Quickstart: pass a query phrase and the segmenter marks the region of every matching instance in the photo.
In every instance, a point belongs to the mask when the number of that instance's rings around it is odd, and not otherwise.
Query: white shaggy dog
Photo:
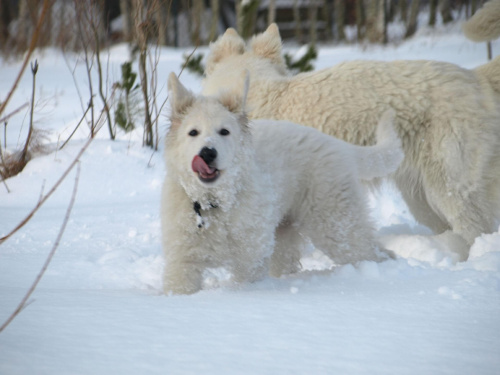
[[[490,0],[467,21],[463,26],[464,34],[470,39],[479,42],[490,41],[500,37],[500,0]]]
[[[211,47],[207,60],[203,94],[214,95],[222,88],[241,93],[244,80],[244,71],[249,70],[252,80],[248,95],[248,118],[266,118],[292,121],[313,127],[325,133],[359,145],[374,144],[377,122],[390,107],[396,112],[395,129],[402,141],[405,159],[393,177],[414,217],[438,233],[451,229],[471,244],[478,235],[495,231],[500,207],[500,57],[474,70],[463,69],[453,64],[433,61],[396,61],[392,62],[358,61],[346,62],[325,70],[289,76],[282,58],[281,40],[277,26],[273,24],[263,33],[254,37],[247,45],[234,29],[228,29]]]
[[[263,277],[269,271],[276,276],[297,271],[299,267],[301,236],[307,237],[338,264],[363,260],[379,260],[387,258],[387,254],[379,251],[369,217],[369,213],[359,179],[369,179],[384,176],[395,171],[403,157],[397,136],[392,128],[391,114],[385,115],[377,133],[379,144],[368,147],[351,145],[310,128],[287,122],[260,120],[249,123],[244,112],[244,94],[239,98],[233,94],[223,93],[217,97],[195,96],[181,85],[173,72],[168,81],[171,105],[171,127],[166,139],[165,156],[167,171],[162,198],[162,223],[163,245],[166,261],[164,276],[164,293],[185,294],[194,293],[202,288],[202,278],[205,268],[224,267],[231,271],[236,281],[252,281]]]

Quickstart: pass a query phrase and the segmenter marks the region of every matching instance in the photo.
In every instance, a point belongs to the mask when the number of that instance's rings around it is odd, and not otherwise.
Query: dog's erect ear
[[[219,102],[231,112],[234,113],[238,114],[243,112],[242,99],[240,95],[238,95],[231,91],[224,91],[226,90],[219,92],[218,98]]]
[[[245,69],[244,74],[244,79],[243,92],[236,93],[233,91],[226,91],[222,90],[219,95],[219,100],[221,104],[225,107],[231,112],[235,113],[242,114],[246,112],[246,103],[249,87],[249,71]]]
[[[271,60],[276,63],[283,63],[283,59],[281,54],[282,50],[282,43],[278,28],[276,24],[272,23],[265,32],[254,37],[251,42],[251,48],[253,52],[257,55]]]
[[[193,94],[183,86],[177,77],[175,73],[171,72],[169,76],[168,83],[168,88],[171,107],[171,120],[173,121],[183,115],[187,110],[194,102],[195,98]]]
[[[233,28],[228,28],[224,34],[220,37],[215,42],[210,44],[210,53],[207,58],[206,67],[206,74],[210,74],[214,69],[217,63],[224,59],[224,58],[232,55],[243,54],[245,49],[245,45],[244,41]]]

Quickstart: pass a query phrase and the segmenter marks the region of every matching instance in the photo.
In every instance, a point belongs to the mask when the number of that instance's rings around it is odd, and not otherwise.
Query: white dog
[[[222,88],[241,93],[246,69],[250,72],[252,79],[248,96],[249,118],[266,118],[292,121],[313,127],[325,133],[359,145],[374,144],[377,124],[383,113],[391,107],[396,113],[395,127],[403,146],[405,158],[394,177],[396,183],[415,218],[438,233],[451,229],[471,244],[478,235],[495,231],[500,207],[500,57],[475,70],[463,69],[453,64],[431,61],[396,61],[392,62],[358,61],[346,62],[325,70],[291,76],[287,73],[281,50],[281,40],[277,26],[273,24],[262,34],[256,36],[248,44],[231,28],[212,45],[207,60],[203,94],[214,95]]]
[[[310,128],[287,122],[260,120],[249,123],[244,112],[244,95],[239,98],[228,93],[215,97],[195,96],[182,86],[173,72],[168,82],[171,106],[171,127],[167,136],[165,154],[167,173],[162,196],[162,227],[165,258],[164,289],[166,293],[185,294],[197,292],[201,287],[203,271],[207,268],[224,267],[231,271],[236,281],[252,281],[263,277],[268,271],[268,262],[272,274],[276,276],[297,271],[299,267],[301,236],[307,237],[338,264],[367,260],[387,259],[387,255],[378,250],[360,180],[381,177],[395,171],[404,156],[393,128],[390,114],[385,116],[377,131],[378,145],[363,147],[348,144]]]
[[[490,0],[467,21],[463,26],[463,31],[468,38],[474,41],[481,42],[494,40],[500,37],[500,0]]]

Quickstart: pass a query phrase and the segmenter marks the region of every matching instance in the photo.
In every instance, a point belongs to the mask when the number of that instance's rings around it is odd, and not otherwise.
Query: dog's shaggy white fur
[[[500,0],[491,0],[483,4],[485,5],[472,16],[468,21],[464,23],[463,28],[464,34],[470,39],[477,42],[491,41],[500,37]]]
[[[396,183],[415,218],[438,233],[451,229],[471,244],[478,235],[495,231],[500,207],[500,57],[474,70],[468,70],[449,63],[430,61],[396,61],[392,62],[358,61],[346,62],[325,70],[289,76],[282,58],[281,40],[277,26],[273,24],[263,33],[254,37],[247,45],[234,29],[229,29],[210,47],[202,93],[212,96],[222,88],[238,92],[242,90],[245,70],[250,72],[252,80],[248,96],[248,118],[267,118],[291,121],[314,127],[325,133],[359,145],[373,145],[378,118],[390,107],[396,112],[395,128],[403,144],[405,158],[394,177]]]
[[[172,111],[170,129],[166,139],[165,156],[167,171],[162,198],[162,223],[163,245],[166,261],[164,276],[164,293],[185,294],[194,293],[202,287],[202,276],[206,268],[225,267],[233,273],[235,281],[252,281],[261,278],[269,271],[276,276],[297,271],[299,267],[300,251],[303,236],[311,240],[316,247],[322,250],[338,264],[363,260],[379,260],[387,258],[387,253],[378,249],[360,179],[370,179],[384,176],[395,171],[403,158],[403,153],[397,136],[392,127],[392,113],[384,116],[377,133],[378,145],[366,147],[351,145],[310,128],[288,122],[260,120],[249,123],[244,112],[244,95],[222,94],[217,97],[195,96],[183,87],[173,72],[168,79]]]

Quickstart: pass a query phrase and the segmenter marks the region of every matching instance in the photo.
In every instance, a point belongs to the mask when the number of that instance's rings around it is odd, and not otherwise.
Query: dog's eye
[[[188,134],[193,137],[198,135],[199,133],[196,129],[192,129],[194,130],[191,130]]]
[[[220,130],[219,134],[223,136],[226,136],[230,134],[229,130],[228,130],[224,128]]]

